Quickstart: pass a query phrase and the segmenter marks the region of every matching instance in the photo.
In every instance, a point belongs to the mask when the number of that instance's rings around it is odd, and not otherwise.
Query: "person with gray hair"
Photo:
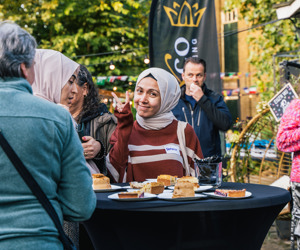
[[[33,65],[35,53],[36,43],[35,39],[28,33],[15,24],[7,22],[1,22],[0,53],[1,62],[0,67],[0,78],[16,77],[28,79],[28,83],[32,84],[34,80],[34,74],[31,74],[33,69]]]
[[[89,219],[96,207],[96,198],[92,188],[92,179],[86,166],[82,147],[69,112],[60,106],[33,95],[31,85],[34,81],[34,61],[36,45],[35,38],[15,23],[5,22],[0,22],[0,130],[20,159],[47,196],[59,217],[61,224],[64,220],[75,221],[83,221]],[[2,149],[0,148],[0,222],[1,226],[0,235],[0,249],[64,249],[59,238],[59,234],[52,220],[24,181]]]

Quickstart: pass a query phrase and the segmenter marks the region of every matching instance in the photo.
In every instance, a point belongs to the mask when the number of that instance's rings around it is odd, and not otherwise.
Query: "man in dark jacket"
[[[182,78],[185,82],[185,84],[181,89],[181,97],[176,107],[172,111],[178,120],[185,121],[192,125],[200,142],[200,143],[204,157],[207,157],[215,155],[221,156],[221,145],[219,131],[225,131],[229,129],[232,123],[232,118],[228,108],[225,103],[222,96],[207,88],[206,84],[204,83],[206,78],[206,62],[202,59],[194,57],[186,58],[183,69]]]

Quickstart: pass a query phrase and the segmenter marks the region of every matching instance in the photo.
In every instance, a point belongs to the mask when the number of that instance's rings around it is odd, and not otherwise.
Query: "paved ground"
[[[291,249],[290,245],[290,241],[287,239],[280,239],[277,232],[275,222],[271,227],[268,233],[262,246],[261,250],[289,250]]]

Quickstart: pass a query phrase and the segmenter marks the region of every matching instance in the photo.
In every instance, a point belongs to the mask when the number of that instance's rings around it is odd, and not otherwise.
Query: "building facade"
[[[254,73],[254,69],[247,60],[250,53],[247,41],[248,31],[243,31],[250,27],[245,21],[239,20],[238,16],[239,14],[237,9],[230,12],[224,12],[224,4],[225,0],[215,0],[216,19],[218,36],[219,50],[221,74],[223,94],[225,100],[232,114],[234,122],[239,118],[239,120],[245,120],[250,117],[252,117],[257,113],[256,106],[260,99],[252,76]]]

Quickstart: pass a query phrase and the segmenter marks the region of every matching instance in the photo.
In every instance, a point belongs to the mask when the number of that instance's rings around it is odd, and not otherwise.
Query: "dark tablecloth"
[[[253,194],[250,198],[234,200],[223,200],[210,198],[194,201],[183,201],[179,202],[159,200],[159,199],[135,202],[115,201],[108,198],[111,193],[97,193],[97,207],[91,219],[83,223],[96,249],[232,249],[251,250],[260,249],[267,232],[280,211],[291,199],[289,191],[280,188],[254,184],[230,183],[223,183],[221,188],[240,189],[244,188]]]
[[[96,193],[97,197],[97,209],[110,210],[120,210],[124,211],[128,210],[133,211],[137,210],[142,211],[173,211],[177,212],[184,211],[204,211],[227,210],[245,209],[272,206],[289,202],[291,196],[285,189],[263,185],[240,183],[236,183],[224,182],[220,188],[231,189],[242,189],[244,188],[253,194],[250,198],[234,200],[220,200],[210,198],[201,200],[180,202],[160,200],[158,199],[148,201],[138,202],[117,201],[109,199],[108,196],[113,193]],[[213,189],[205,191],[206,192],[214,191]],[[128,186],[128,184],[123,184],[123,186]],[[125,191],[123,190],[118,190],[118,192]]]

